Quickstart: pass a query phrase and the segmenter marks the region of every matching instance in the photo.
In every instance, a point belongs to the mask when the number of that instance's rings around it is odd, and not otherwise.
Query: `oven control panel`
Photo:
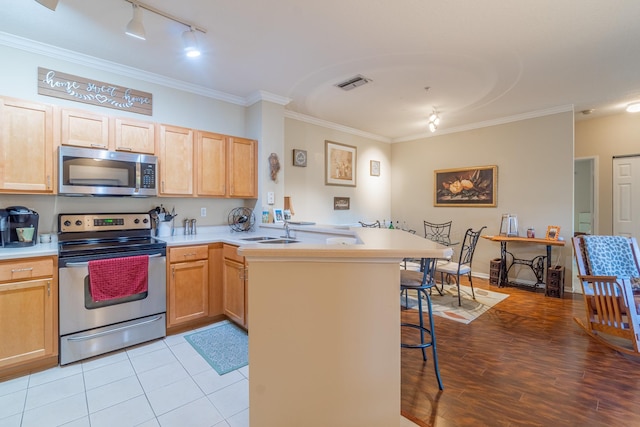
[[[122,230],[151,229],[151,224],[150,215],[147,212],[138,214],[59,214],[59,232],[80,232],[95,231]]]

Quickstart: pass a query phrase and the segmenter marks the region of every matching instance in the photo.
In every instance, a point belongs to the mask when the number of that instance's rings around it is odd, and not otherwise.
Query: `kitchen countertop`
[[[249,244],[243,239],[248,237],[263,236],[280,237],[284,235],[283,224],[258,224],[255,231],[243,232],[234,232],[227,226],[203,226],[198,229],[198,234],[188,235],[182,234],[182,228],[177,228],[174,236],[156,237],[168,243],[166,247],[205,244],[221,242],[239,246]],[[302,240],[306,243],[325,244],[326,235],[337,236],[353,236],[354,232],[343,227],[337,227],[329,225],[291,225],[291,229],[298,239]],[[48,243],[37,243],[33,246],[10,248],[0,248],[0,261],[14,259],[58,255],[58,244],[57,235],[52,234],[52,241]],[[263,244],[253,243],[252,246],[263,246]],[[304,243],[295,243],[292,245],[301,245]]]
[[[284,257],[289,258],[372,258],[395,258],[399,260],[406,258],[443,258],[450,257],[453,252],[452,248],[443,246],[432,241],[401,230],[354,227],[347,230],[325,229],[324,232],[331,231],[331,235],[357,238],[357,244],[345,243],[327,244],[327,234],[323,234],[323,240],[307,241],[303,238],[300,243],[288,244],[258,244],[244,245],[238,250],[239,254],[255,260]]]

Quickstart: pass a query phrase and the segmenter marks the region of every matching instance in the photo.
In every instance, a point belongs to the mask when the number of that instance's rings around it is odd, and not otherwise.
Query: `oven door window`
[[[84,302],[85,308],[90,310],[109,306],[121,304],[144,299],[148,297],[148,291],[136,294],[121,298],[117,298],[106,300],[94,302],[90,290],[90,284],[89,275],[86,275],[84,279]]]

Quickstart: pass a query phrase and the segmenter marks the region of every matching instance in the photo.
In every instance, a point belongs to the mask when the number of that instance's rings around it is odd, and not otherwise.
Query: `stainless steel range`
[[[151,219],[148,213],[138,214],[59,214],[59,290],[60,364],[62,365],[165,336],[166,332],[166,243],[151,237]],[[144,288],[132,288],[128,291],[106,297],[98,287],[98,282],[120,280],[119,286],[126,288],[133,276],[147,279]],[[104,267],[106,261],[106,266],[116,267],[111,277],[101,278],[97,266]]]

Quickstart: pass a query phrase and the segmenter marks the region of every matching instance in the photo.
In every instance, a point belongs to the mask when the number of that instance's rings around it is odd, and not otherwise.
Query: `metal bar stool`
[[[401,343],[401,347],[406,348],[419,348],[422,350],[423,360],[427,361],[426,348],[431,347],[435,373],[438,381],[439,390],[443,390],[443,386],[439,370],[436,346],[436,336],[435,334],[430,293],[435,282],[434,276],[437,258],[423,258],[422,263],[423,267],[422,271],[401,270],[401,281],[400,285],[401,295],[405,292],[405,302],[408,291],[415,290],[417,294],[417,298],[419,322],[418,324],[402,322],[400,326],[418,330],[420,335],[420,342],[416,344]],[[423,305],[425,301],[427,305],[426,310],[429,322],[428,327],[425,326]]]

